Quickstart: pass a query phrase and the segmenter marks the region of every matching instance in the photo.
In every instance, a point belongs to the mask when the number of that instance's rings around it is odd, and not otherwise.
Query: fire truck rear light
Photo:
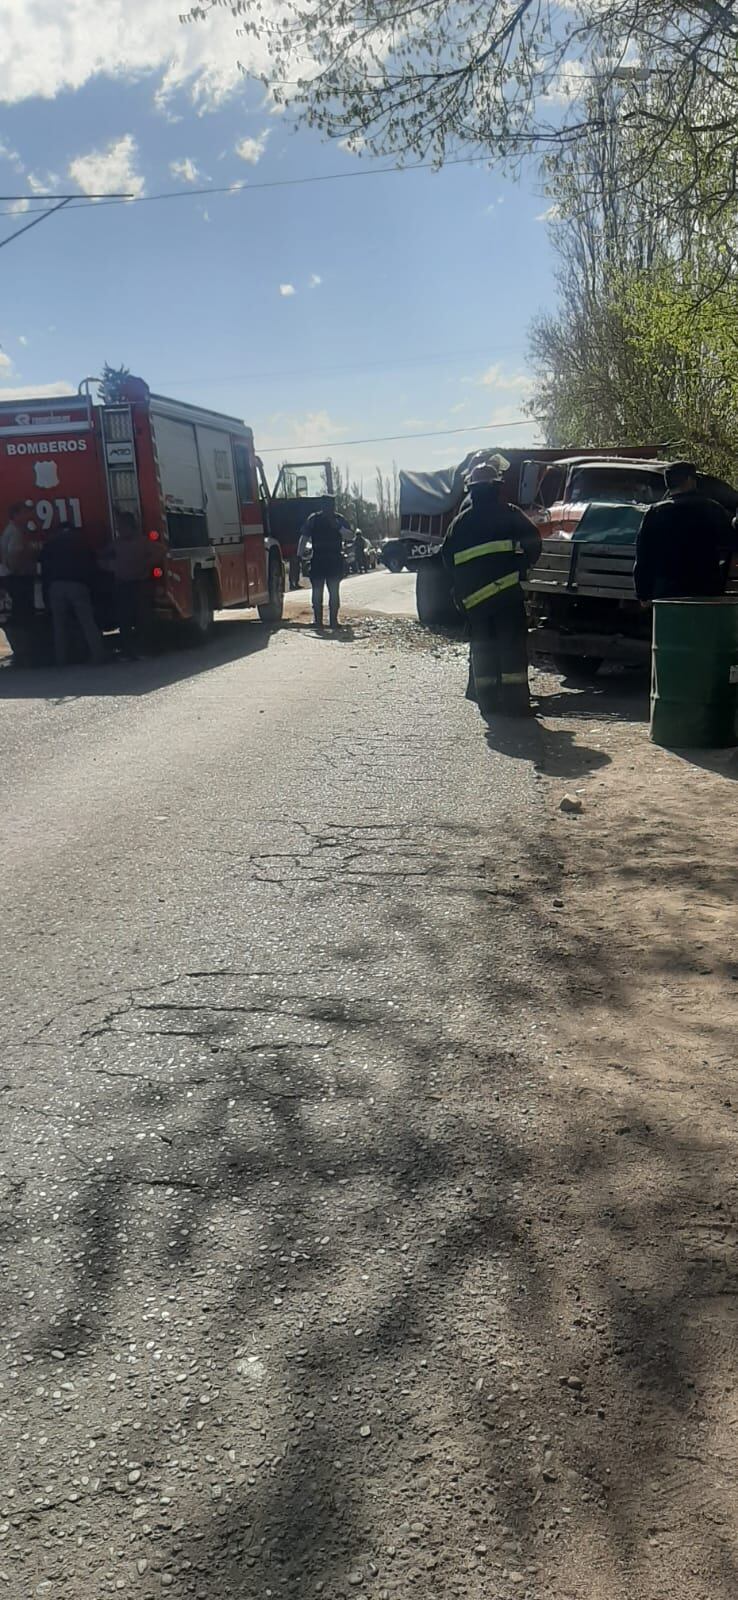
[[[152,572],[152,576],[154,579],[161,580],[164,576],[164,571],[162,567],[157,565],[153,567]]]
[[[148,540],[151,542],[158,542],[160,538],[160,533],[156,530],[151,530],[148,534]]]

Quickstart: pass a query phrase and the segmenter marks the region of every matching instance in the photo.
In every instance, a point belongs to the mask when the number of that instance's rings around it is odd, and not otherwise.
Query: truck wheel
[[[261,621],[270,626],[277,626],[281,621],[283,616],[284,600],[284,570],[282,560],[274,553],[270,556],[269,565],[269,600],[266,604],[258,606],[258,613]]]
[[[185,625],[187,639],[194,644],[203,644],[212,634],[214,623],[214,610],[212,588],[208,577],[203,573],[198,573],[193,580],[192,595],[192,614]]]
[[[603,659],[593,656],[580,656],[565,654],[555,654],[553,658],[556,668],[564,677],[584,683],[593,681],[597,675]]]

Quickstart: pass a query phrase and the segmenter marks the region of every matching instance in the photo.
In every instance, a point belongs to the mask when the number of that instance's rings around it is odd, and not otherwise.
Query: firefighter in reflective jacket
[[[501,474],[499,465],[493,462],[475,465],[466,483],[468,494],[445,539],[442,555],[451,576],[456,604],[467,614],[470,630],[470,671],[467,697],[476,700],[482,714],[528,715],[531,710],[528,680],[527,625],[521,580],[541,554],[541,539],[532,521],[516,506],[507,504],[501,497]]]

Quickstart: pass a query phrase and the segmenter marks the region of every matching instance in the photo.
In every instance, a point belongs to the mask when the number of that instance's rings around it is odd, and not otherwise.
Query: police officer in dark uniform
[[[325,589],[328,590],[330,628],[335,631],[339,625],[340,584],[344,569],[343,544],[343,520],[336,515],[335,497],[327,495],[321,498],[321,507],[308,518],[302,531],[299,550],[309,541],[313,547],[310,562],[313,616],[316,628],[322,629]]]
[[[735,537],[728,512],[699,488],[697,469],[691,462],[678,461],[670,464],[664,474],[668,498],[649,509],[644,518],[637,538],[634,580],[637,595],[643,603],[658,599],[718,596],[724,594]]]
[[[521,580],[541,554],[541,538],[533,523],[518,507],[505,502],[501,495],[502,457],[474,465],[466,484],[468,494],[446,537],[441,554],[451,576],[455,600],[468,619],[470,631],[470,673],[467,697],[476,700],[482,714],[529,715],[531,711],[528,677],[527,624]]]

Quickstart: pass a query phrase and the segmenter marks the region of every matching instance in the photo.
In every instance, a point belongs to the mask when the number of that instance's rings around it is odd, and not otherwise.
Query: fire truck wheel
[[[266,604],[258,606],[258,613],[261,621],[266,624],[272,626],[278,625],[282,620],[284,603],[284,589],[285,585],[283,564],[276,552],[271,552],[269,564],[269,600]]]
[[[212,633],[214,622],[214,609],[211,584],[205,574],[199,573],[194,577],[192,593],[192,615],[187,625],[188,636],[193,643],[204,643]]]

